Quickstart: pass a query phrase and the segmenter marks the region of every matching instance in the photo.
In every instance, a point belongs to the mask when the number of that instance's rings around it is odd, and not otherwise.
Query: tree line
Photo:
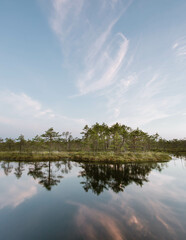
[[[41,135],[37,135],[31,139],[25,139],[24,135],[21,134],[17,139],[10,138],[0,139],[0,151],[17,151],[21,152],[46,151],[75,151],[98,152],[107,152],[112,151],[117,153],[129,151],[133,152],[140,151],[186,151],[186,139],[182,139],[180,140],[176,139],[170,140],[163,139],[157,134],[151,135],[139,129],[132,129],[132,128],[122,124],[116,123],[109,127],[106,123],[101,124],[97,123],[91,126],[85,125],[81,133],[82,137],[80,138],[74,138],[70,132],[63,132],[61,133],[57,132],[52,128],[50,128]]]

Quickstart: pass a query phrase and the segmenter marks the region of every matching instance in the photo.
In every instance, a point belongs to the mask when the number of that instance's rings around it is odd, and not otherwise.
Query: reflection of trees
[[[186,152],[177,152],[173,153],[174,156],[181,159],[186,160]]]
[[[84,190],[87,191],[90,189],[96,194],[98,195],[106,189],[106,190],[111,189],[116,193],[124,190],[125,187],[132,183],[134,183],[140,186],[141,186],[146,182],[148,181],[148,176],[152,169],[156,169],[160,171],[161,171],[164,165],[163,164],[153,163],[148,163],[140,164],[136,163],[122,164],[97,164],[87,163],[85,164],[81,164],[82,169],[84,170],[80,172],[80,176],[86,180],[80,183],[84,185],[83,186]]]
[[[24,163],[22,162],[17,162],[17,166],[14,170],[16,171],[14,173],[18,180],[20,177],[21,177],[24,170]]]
[[[4,171],[5,175],[8,176],[12,171],[13,167],[10,162],[8,162],[4,161],[3,163],[2,161],[1,167]]]
[[[69,161],[65,161],[55,162],[50,161],[46,162],[38,162],[32,163],[29,169],[28,175],[32,176],[34,179],[38,179],[38,183],[40,184],[48,190],[51,190],[52,186],[54,186],[60,183],[60,179],[64,177],[63,176],[62,174],[66,173],[66,174],[72,169],[71,164]]]
[[[48,163],[46,163],[42,166],[44,167],[41,169],[45,171],[42,171],[42,174],[40,178],[38,179],[40,179],[39,184],[43,185],[47,190],[51,190],[52,186],[54,186],[58,184],[59,182],[60,184],[60,178],[64,177],[59,173],[61,172],[54,173],[53,170],[51,161],[48,161]],[[60,174],[57,174],[58,173]]]
[[[69,173],[72,168],[71,162],[69,161],[64,161],[63,163],[63,167],[61,171],[62,173],[67,174]]]
[[[71,162],[67,160],[63,160],[65,161],[56,161],[36,162],[37,161],[27,163],[21,162],[17,162],[13,164],[10,162],[6,161],[2,161],[0,165],[0,166],[4,171],[5,175],[8,176],[14,169],[14,173],[17,178],[20,179],[22,175],[25,170],[28,170],[27,175],[31,176],[32,177],[40,184],[48,190],[51,190],[53,186],[54,186],[60,183],[60,181],[63,177],[63,175],[67,174],[71,171],[72,167]]]
[[[41,163],[39,162],[34,162],[34,164],[33,162],[29,168],[28,175],[32,176],[34,179],[37,179],[42,177],[42,167],[43,167]]]
[[[165,166],[165,164],[155,163],[145,163],[141,164],[137,163],[119,164],[103,164],[85,163],[81,163],[80,165],[82,169],[80,172],[80,177],[84,178],[81,183],[85,191],[91,189],[94,193],[98,195],[106,189],[107,190],[111,189],[116,193],[124,190],[124,188],[130,184],[134,183],[141,186],[148,181],[148,176],[152,169],[155,169],[159,171]],[[47,190],[51,190],[53,186],[55,186],[59,184],[64,175],[69,173],[72,168],[71,162],[67,160],[65,161],[56,161],[34,162],[25,163],[21,162],[18,162],[14,164],[5,161],[1,163],[1,167],[4,171],[6,175],[11,174],[14,165],[14,173],[17,178],[21,178],[23,171],[28,170],[28,175],[32,177]],[[78,167],[79,166],[76,162],[74,166]]]

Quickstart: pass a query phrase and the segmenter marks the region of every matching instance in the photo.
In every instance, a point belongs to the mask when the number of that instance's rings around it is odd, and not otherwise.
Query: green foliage
[[[19,145],[19,151],[22,152],[23,148],[23,147],[26,143],[26,139],[25,141],[24,135],[21,134],[17,139],[17,141]]]
[[[46,142],[53,142],[53,141],[58,139],[61,135],[57,132],[55,132],[53,128],[49,128],[46,132],[45,130],[45,133],[40,136],[45,139]]]
[[[64,151],[67,152],[81,152],[83,151],[88,152],[92,152],[95,154],[99,152],[113,152],[116,154],[122,153],[127,153],[128,151],[138,153],[138,152],[161,151],[178,152],[182,151],[186,151],[186,139],[181,140],[175,139],[167,141],[168,140],[160,138],[158,134],[150,135],[143,131],[138,128],[136,129],[132,129],[128,126],[116,123],[111,126],[106,125],[105,123],[100,124],[96,123],[91,126],[85,125],[82,132],[82,138],[73,138],[70,132],[68,131],[60,133],[55,131],[52,127],[39,136],[40,135],[36,135],[32,140],[26,140],[22,134],[16,139],[8,138],[4,140],[0,137],[0,151],[19,151],[20,153],[27,152],[27,153],[48,151],[51,153],[55,151],[60,152]]]

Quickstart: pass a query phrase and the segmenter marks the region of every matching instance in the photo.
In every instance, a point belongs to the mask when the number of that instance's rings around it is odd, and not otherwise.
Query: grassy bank
[[[79,161],[86,162],[122,162],[154,162],[167,161],[171,159],[170,155],[166,153],[158,152],[128,152],[116,154],[117,153],[109,152],[105,153],[105,152],[92,153],[88,152],[54,152],[50,153],[46,152],[23,153],[15,152],[0,152],[0,160],[19,161],[49,161],[47,160],[55,161],[63,159],[69,159],[71,160],[81,162]]]

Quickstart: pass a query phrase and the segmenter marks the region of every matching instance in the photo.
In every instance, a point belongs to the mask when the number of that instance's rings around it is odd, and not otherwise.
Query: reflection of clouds
[[[162,171],[161,173],[153,170],[148,176],[149,182],[145,183],[142,188],[132,183],[126,187],[124,192],[114,193],[111,189],[103,193],[102,197],[83,198],[83,203],[69,202],[68,203],[77,207],[77,211],[73,212],[78,234],[84,239],[153,239],[186,239],[183,237],[186,232],[184,225],[186,225],[186,219],[184,215],[186,212],[186,187],[185,168],[183,171],[181,163],[172,161],[168,164],[168,168]],[[7,177],[2,169],[0,172],[1,182],[0,209],[7,206],[16,207],[28,199],[34,196],[37,192],[37,182],[23,173],[21,180],[16,180],[13,170]],[[51,163],[52,172],[58,175],[58,172],[62,170],[69,178],[74,178],[74,182],[79,181],[75,178],[81,169],[78,163],[72,163],[72,170],[69,171],[68,164],[56,165],[57,163]],[[25,166],[24,171],[28,171],[29,168],[33,168],[33,164]],[[42,170],[47,173],[48,169],[47,167]],[[86,196],[92,196],[89,192]],[[74,193],[76,198],[76,193]]]
[[[157,216],[155,217],[166,227],[164,228],[168,228],[166,229],[171,232],[172,233],[173,233],[171,228],[161,217]]]
[[[156,200],[151,200],[149,202],[147,210],[150,212],[150,210],[155,218],[154,221],[155,225],[158,229],[162,230],[171,236],[171,239],[179,239],[179,234],[182,233],[186,234],[186,231],[183,226],[184,224],[185,223],[180,221],[178,213],[175,210],[175,209],[160,201]]]
[[[117,194],[110,190],[106,193],[111,197],[108,202],[97,201],[92,204],[88,203],[87,205],[77,204],[78,208],[77,214],[75,218],[78,231],[87,239],[97,239],[103,236],[104,239],[185,239],[186,230],[185,228],[186,220],[184,214],[186,207],[185,175],[184,170],[181,174],[179,162],[176,167],[172,165],[174,162],[170,162],[167,169],[166,169],[160,173],[153,170],[149,176],[149,182],[144,184],[142,188],[140,188],[134,184],[127,187],[124,192]]]
[[[152,184],[159,187],[164,185],[170,183],[175,180],[175,177],[167,175],[161,174],[160,174],[157,172],[152,172],[151,174],[151,178],[156,178],[156,181],[154,182],[150,181],[149,184],[149,185],[153,185]]]
[[[121,206],[114,206],[111,204],[106,204],[100,203],[94,208],[78,203],[68,202],[71,204],[78,206],[77,214],[75,217],[75,222],[79,232],[84,238],[82,239],[114,239],[118,240],[123,239],[136,239],[137,235],[140,240],[142,236],[148,236],[152,237],[153,236],[150,232],[148,226],[148,222],[146,219],[138,217],[135,212],[131,207],[126,206],[125,210],[119,207]]]
[[[135,225],[137,229],[138,230],[142,230],[144,228],[143,225],[139,219],[136,219],[138,218],[134,215],[130,217],[128,222],[130,226],[131,225]]]
[[[119,207],[115,208],[115,215],[117,215],[121,222],[122,221],[125,225],[125,234],[127,239],[136,239],[135,236],[151,236],[148,225],[148,220],[131,206],[130,205],[130,197],[128,200],[121,198],[117,203],[118,206]],[[123,204],[120,205],[120,202],[123,199],[125,202],[125,208]],[[131,232],[133,233],[131,236]]]
[[[147,185],[143,189],[151,193],[151,195],[154,195],[156,199],[159,198],[157,199],[169,198],[169,200],[177,202],[185,202],[186,197],[186,193],[185,189],[180,188],[176,177],[171,176],[163,174],[159,174],[154,172],[151,174],[151,179]]]
[[[78,212],[75,218],[76,224],[81,235],[84,236],[84,239],[113,239],[120,240],[125,239],[120,229],[122,229],[121,223],[115,218],[112,216],[96,209],[90,208],[85,205],[76,203],[70,203],[79,207]]]
[[[180,167],[177,172],[174,165],[172,167],[173,161],[167,164],[168,168],[161,172],[152,171],[149,176],[149,182],[144,184],[142,188],[140,188],[133,184],[127,187],[124,192],[117,194],[110,190],[106,193],[109,193],[110,199],[107,203],[100,201],[96,201],[93,205],[87,204],[75,204],[78,208],[77,214],[75,218],[78,231],[87,239],[96,239],[100,238],[109,239],[169,239],[181,239],[186,234],[186,230],[184,229],[185,219],[180,213],[180,209],[184,210],[186,195],[185,188],[182,187],[184,180],[183,176],[180,176]],[[181,185],[179,184],[180,180],[183,180]]]
[[[131,186],[123,193],[118,194],[117,196],[110,191],[111,200],[108,205],[115,206],[115,214],[122,218],[126,225],[140,235],[140,231],[144,236],[154,236],[166,239],[160,235],[162,234],[169,239],[181,239],[178,237],[186,235],[186,229],[183,227],[186,223],[185,217],[182,218],[183,213],[181,211],[186,212],[184,206],[186,206],[186,195],[185,188],[183,188],[178,184],[179,180],[176,176],[176,173],[171,176],[156,172],[152,172],[150,176],[150,181],[144,185],[142,190],[135,186]],[[182,180],[184,186],[184,179],[181,178],[181,182]]]
[[[33,180],[28,180],[24,181],[17,181],[15,185],[13,186],[12,187],[12,182],[8,183],[5,188],[1,189],[0,202],[0,209],[1,209],[7,206],[17,207],[19,205],[27,199],[32,197],[32,196],[36,194],[37,191],[36,184]]]
[[[36,186],[37,184],[35,180],[25,177],[23,172],[23,174],[21,178],[21,181],[16,179],[14,174],[14,170],[10,172],[9,172],[8,176],[6,175],[4,170],[0,167],[0,175],[1,179],[0,192],[1,192],[0,197],[0,209],[4,208],[5,207],[10,206],[15,208],[27,199],[32,197],[32,196],[36,194],[37,190]],[[11,162],[11,169],[17,167],[17,163],[13,162]],[[24,166],[24,170],[28,170],[28,166],[26,163]],[[1,167],[2,167],[2,165],[9,163],[7,162],[1,162]]]

